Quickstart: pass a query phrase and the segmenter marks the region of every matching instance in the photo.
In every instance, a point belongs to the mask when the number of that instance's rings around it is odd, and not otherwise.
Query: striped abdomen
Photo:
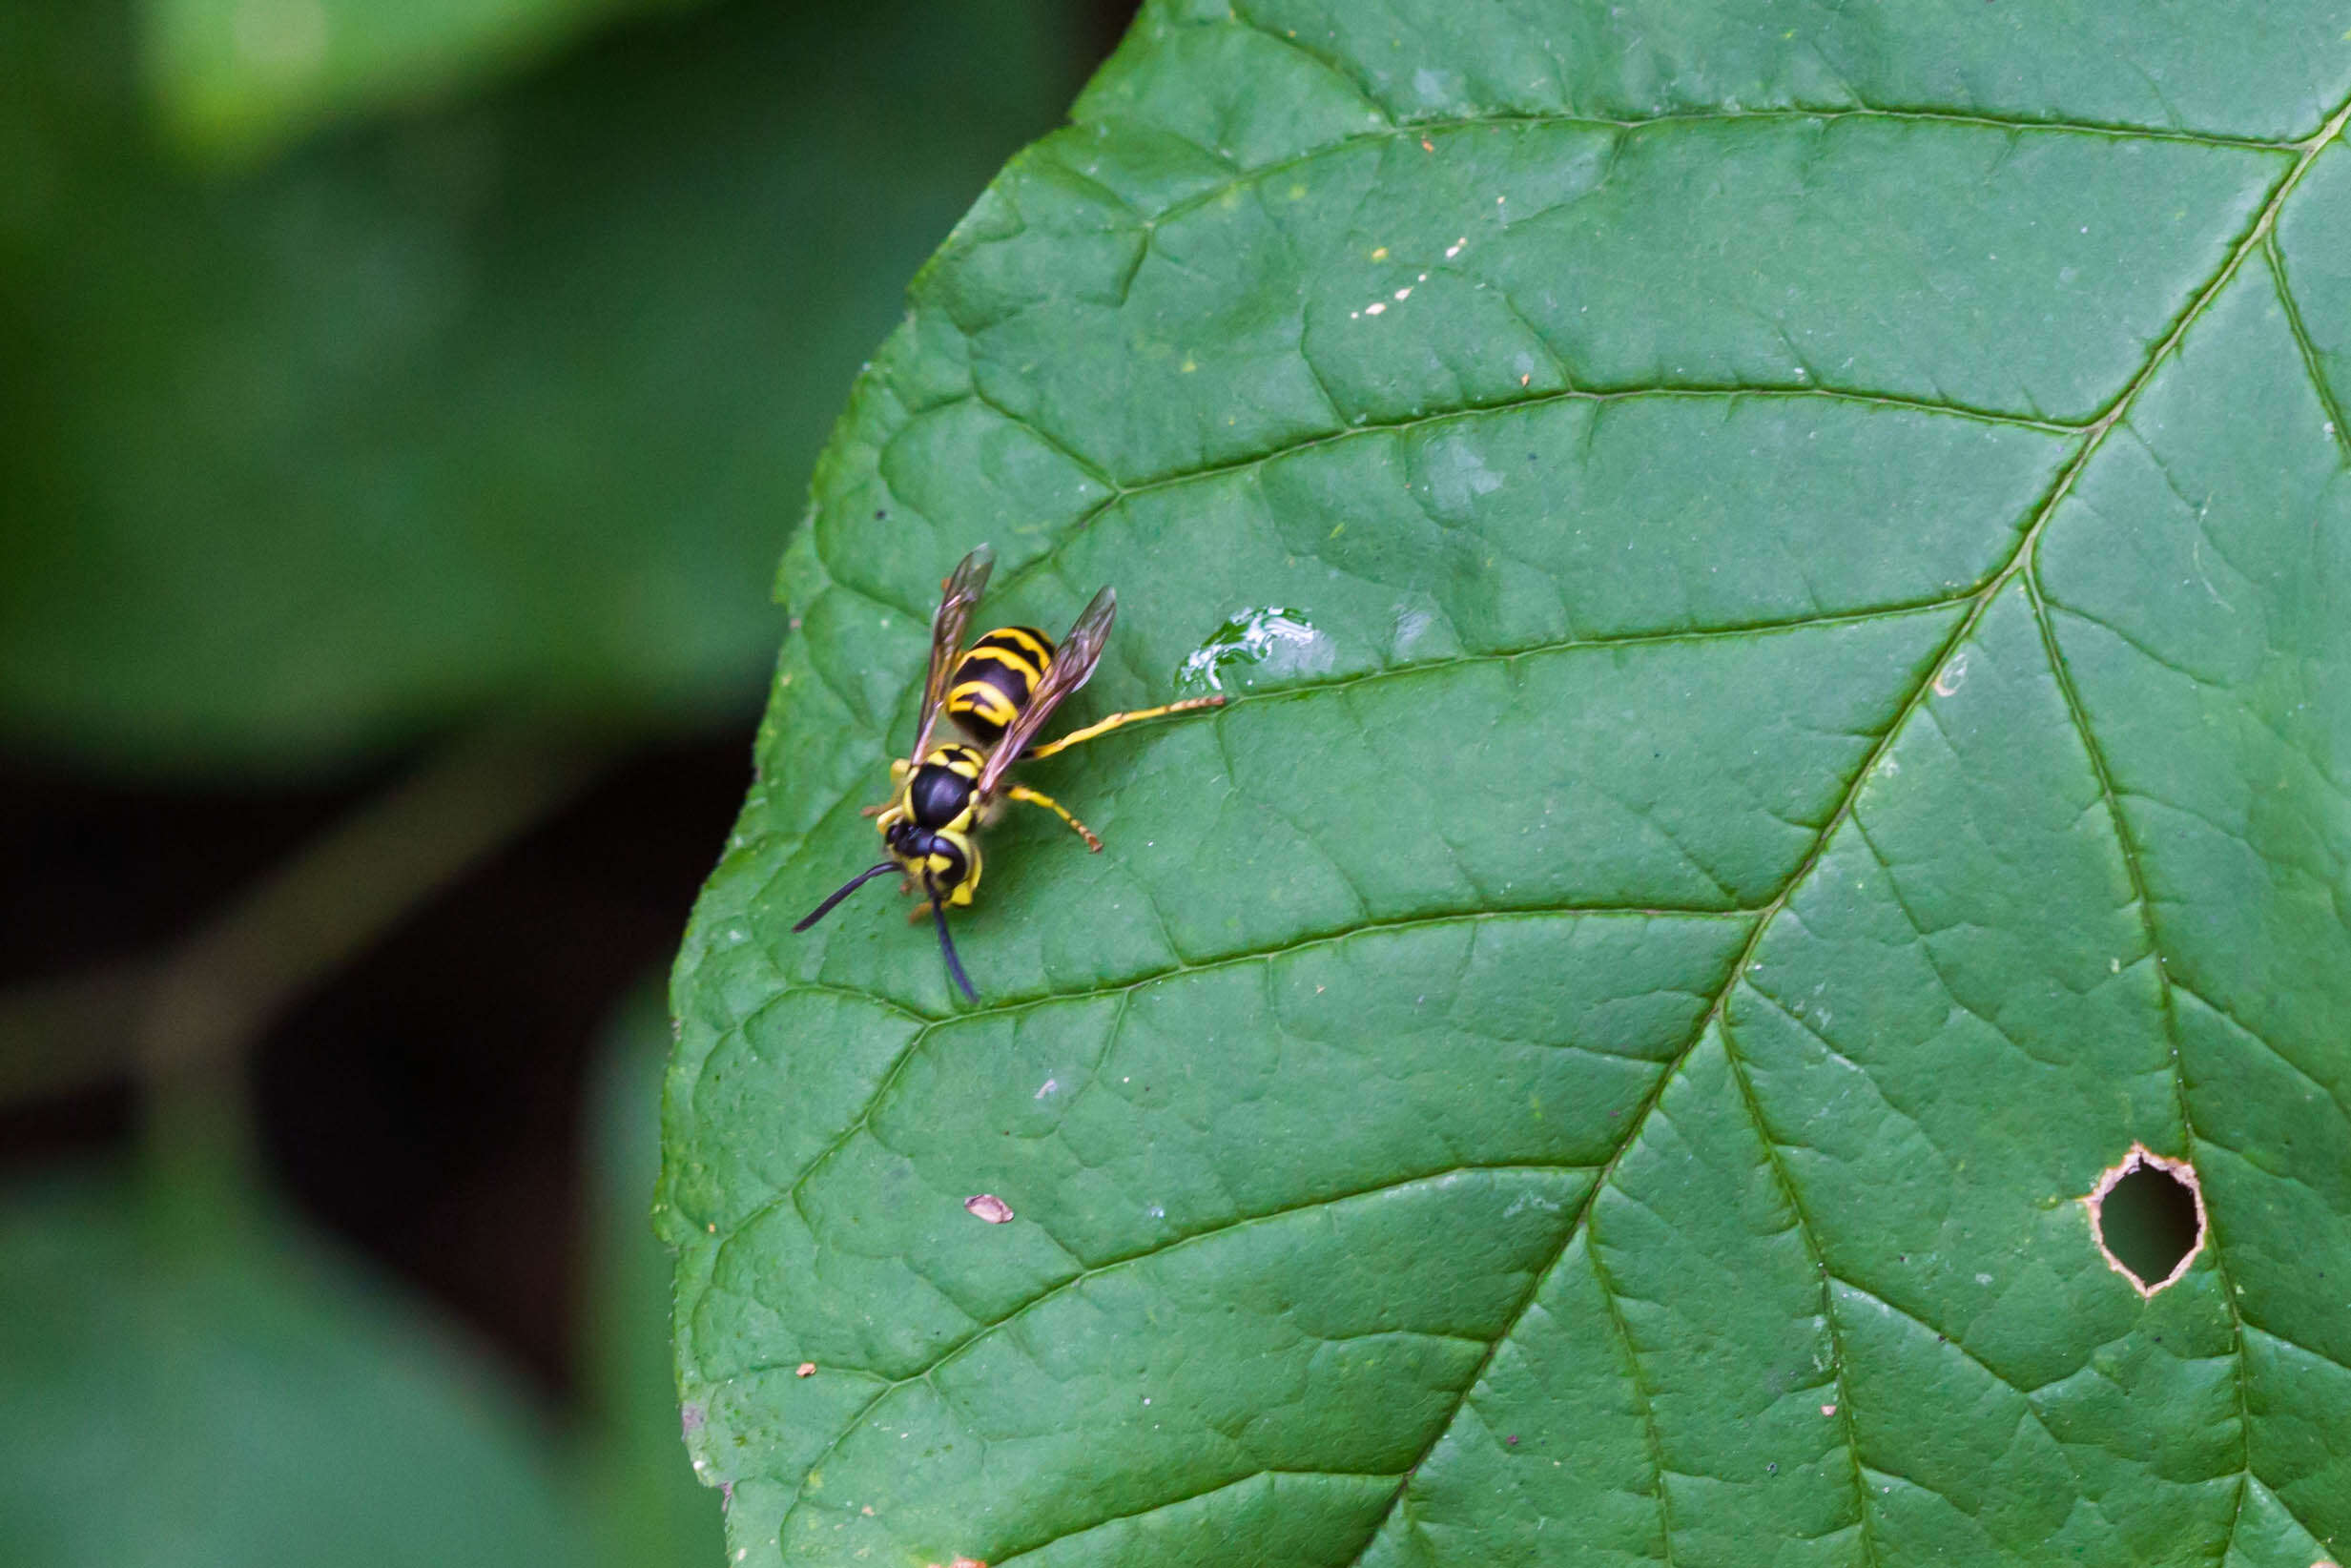
[[[951,720],[983,747],[993,745],[1027,704],[1051,661],[1056,647],[1044,633],[1033,628],[1014,627],[996,629],[978,640],[960,658],[951,676],[944,709]]]

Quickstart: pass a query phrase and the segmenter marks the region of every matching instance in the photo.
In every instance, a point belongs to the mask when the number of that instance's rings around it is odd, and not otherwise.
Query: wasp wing
[[[986,585],[994,563],[991,549],[983,544],[965,556],[943,585],[941,602],[934,619],[931,650],[922,702],[911,759],[918,764],[927,752],[928,740],[946,694],[947,684],[960,653],[973,610]]]
[[[1103,650],[1117,610],[1114,589],[1104,586],[1083,610],[1050,660],[1047,671],[1025,705],[987,758],[975,789],[981,796],[991,795],[1007,769],[1027,750],[1056,708],[1089,680]]]

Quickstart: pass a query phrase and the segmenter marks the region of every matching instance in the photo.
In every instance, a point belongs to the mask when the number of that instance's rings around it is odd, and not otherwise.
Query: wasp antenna
[[[871,878],[898,868],[895,860],[885,860],[860,873],[825,899],[809,915],[791,929],[796,934],[806,931]]]
[[[974,1003],[980,1001],[978,993],[963,969],[953,946],[944,911],[944,902],[934,884],[926,877],[925,888],[928,893],[946,966],[952,980]]]

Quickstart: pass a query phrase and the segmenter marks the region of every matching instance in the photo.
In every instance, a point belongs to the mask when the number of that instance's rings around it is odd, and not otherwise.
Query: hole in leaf
[[[2142,1297],[2148,1297],[2178,1281],[2203,1245],[2207,1227],[2198,1180],[2189,1162],[2173,1160],[2135,1145],[2120,1163],[2105,1171],[2087,1197],[2093,1235],[2108,1265],[2127,1279]]]

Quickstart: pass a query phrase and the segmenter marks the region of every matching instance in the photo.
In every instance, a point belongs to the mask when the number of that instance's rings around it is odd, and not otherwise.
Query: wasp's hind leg
[[[1026,754],[1031,760],[1048,757],[1076,745],[1133,723],[1197,710],[1224,706],[1227,699],[1222,693],[1182,700],[1147,709],[1115,713],[1051,742],[1031,749]]]
[[[1056,800],[1024,785],[1015,783],[1006,791],[1008,798],[1042,807],[1054,813],[1085,841],[1090,851],[1098,853],[1103,847],[1102,840]]]

